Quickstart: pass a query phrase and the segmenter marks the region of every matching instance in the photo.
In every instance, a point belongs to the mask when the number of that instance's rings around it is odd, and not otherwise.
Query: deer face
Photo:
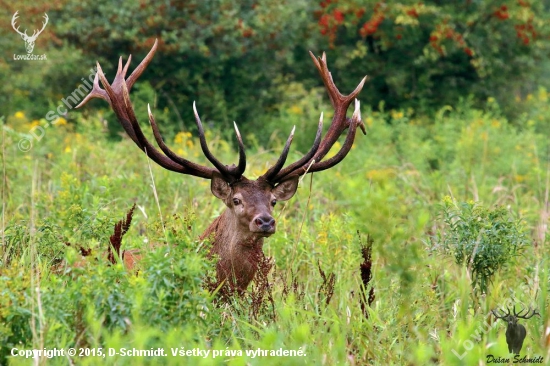
[[[253,233],[259,236],[267,237],[276,232],[276,222],[272,215],[273,209],[278,201],[285,201],[291,198],[295,194],[298,183],[298,177],[293,178],[280,183],[273,188],[267,181],[261,179],[255,180],[249,180],[243,177],[242,179],[230,185],[217,174],[211,181],[211,191],[215,196],[223,201],[231,212],[238,231],[242,233]]]
[[[504,320],[509,324],[507,325],[513,326],[517,325],[518,321],[518,318],[512,315],[509,315],[502,320]]]

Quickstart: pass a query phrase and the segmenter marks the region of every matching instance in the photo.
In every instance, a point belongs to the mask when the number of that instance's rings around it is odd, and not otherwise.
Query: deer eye
[[[241,200],[237,198],[233,198],[233,203],[236,207],[236,205],[240,205],[241,204]]]
[[[271,201],[271,205],[274,207],[276,205],[277,201],[275,199]]]

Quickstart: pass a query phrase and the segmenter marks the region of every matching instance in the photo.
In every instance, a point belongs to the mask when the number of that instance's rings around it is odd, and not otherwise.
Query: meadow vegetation
[[[544,89],[522,101],[532,113],[508,122],[492,98],[482,110],[474,108],[467,99],[439,110],[433,118],[417,117],[413,110],[362,110],[369,135],[358,137],[347,159],[331,171],[305,176],[295,198],[277,208],[278,232],[266,241],[265,251],[274,263],[268,263],[246,296],[222,300],[206,286],[215,266],[206,258],[207,244],[199,245],[198,236],[224,207],[211,195],[208,181],[170,173],[149,162],[127,137],[113,143],[104,123],[117,123],[99,113],[89,116],[75,115],[76,122],[57,121],[27,154],[16,146],[33,125],[47,125],[47,120],[29,120],[23,112],[13,114],[2,132],[3,206],[0,269],[0,359],[13,365],[28,364],[28,359],[8,356],[12,346],[21,349],[67,347],[216,349],[229,352],[214,359],[193,358],[193,364],[375,364],[475,364],[490,354],[507,355],[503,326],[498,325],[485,332],[491,309],[504,305],[511,297],[515,303],[537,308],[542,315],[526,322],[525,354],[549,356],[544,332],[548,317],[548,225],[550,179],[547,93]],[[274,118],[269,144],[260,147],[253,131],[241,131],[250,151],[247,176],[257,177],[275,159],[290,127],[300,126],[290,160],[301,155],[311,141],[319,110],[331,110],[314,96],[282,109],[279,119]],[[465,233],[463,227],[489,238],[486,245],[496,251],[508,239],[521,248],[517,255],[505,255],[480,292],[470,268],[456,263],[448,245]],[[140,248],[145,255],[135,274],[119,263],[112,265],[104,258],[115,226],[135,202],[136,208],[129,231],[122,240],[123,249]],[[185,128],[167,139],[181,155],[205,163],[197,138]],[[362,250],[372,240],[371,278],[368,287],[373,288],[374,302],[366,306],[362,277],[365,266]],[[232,142],[210,133],[211,147],[228,163],[237,158]],[[182,364],[182,357],[161,358],[109,358],[111,364]],[[305,357],[252,357],[243,352],[258,349],[304,350]],[[500,234],[476,227],[476,214],[488,224],[505,225]],[[466,218],[461,230],[452,227],[453,215]],[[79,358],[79,364],[97,364],[97,358],[92,356]],[[67,364],[67,359],[51,359],[48,364]]]
[[[550,15],[546,2],[530,0],[475,1],[275,0],[211,0],[115,2],[70,0],[7,0],[0,10],[0,101],[2,196],[0,235],[0,364],[27,365],[30,360],[11,356],[11,349],[95,348],[165,349],[170,357],[108,357],[107,364],[280,365],[479,365],[489,356],[508,357],[504,322],[497,322],[490,310],[513,305],[537,309],[541,316],[523,322],[528,332],[521,354],[550,361],[549,311],[550,123],[549,103]],[[296,161],[311,146],[320,113],[332,110],[307,51],[327,52],[329,67],[345,94],[367,73],[369,78],[359,98],[368,135],[358,134],[349,156],[332,170],[304,176],[295,198],[276,206],[277,231],[263,246],[267,256],[246,295],[226,294],[213,284],[214,259],[207,257],[209,243],[200,243],[198,237],[225,208],[210,192],[210,181],[168,172],[148,160],[125,134],[104,102],[92,102],[80,111],[72,108],[83,98],[84,80],[98,59],[111,81],[118,57],[133,56],[132,69],[158,39],[156,57],[132,90],[131,99],[145,132],[149,102],[166,141],[179,155],[209,166],[201,151],[192,114],[192,103],[196,100],[212,151],[226,164],[237,162],[231,121],[237,120],[247,149],[247,178],[257,178],[275,161],[293,125],[298,126],[288,161]],[[35,53],[48,55],[44,63],[15,60],[13,55],[26,52],[23,42],[10,23],[18,10],[20,30],[40,25],[46,12],[51,20],[36,42]],[[109,246],[121,243],[121,250],[139,249],[143,256],[134,270],[127,270]],[[97,365],[98,355],[72,358],[39,359],[38,363]],[[171,350],[220,350],[218,358],[171,357]],[[301,356],[278,357],[246,355],[247,350],[301,351]]]

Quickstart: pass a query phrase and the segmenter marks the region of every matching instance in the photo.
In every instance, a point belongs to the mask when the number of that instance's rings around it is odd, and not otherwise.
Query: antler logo
[[[19,26],[16,27],[16,21],[18,17],[18,11],[16,11],[12,18],[12,22],[11,23],[13,28],[23,39],[25,43],[26,50],[28,54],[31,54],[33,51],[37,37],[42,33],[47,24],[49,19],[47,14],[44,15],[44,20],[43,25],[41,30],[34,30],[32,36],[27,35],[27,29],[23,32],[19,31]]]
[[[536,310],[527,309],[525,313],[522,315],[523,310],[516,314],[515,305],[513,309],[513,315],[507,307],[506,312],[501,310],[500,313],[496,310],[492,310],[493,315],[498,319],[501,319],[507,322],[506,339],[510,353],[519,354],[521,350],[524,340],[526,337],[526,330],[524,326],[518,323],[518,319],[529,319],[535,315],[541,316]]]

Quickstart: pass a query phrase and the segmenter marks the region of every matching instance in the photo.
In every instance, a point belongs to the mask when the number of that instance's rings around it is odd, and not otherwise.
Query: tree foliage
[[[329,65],[343,92],[349,92],[366,73],[370,77],[361,96],[362,101],[376,107],[382,102],[390,108],[412,107],[417,110],[432,111],[435,106],[454,105],[459,98],[472,94],[479,105],[492,95],[508,108],[507,113],[516,112],[515,98],[536,89],[548,65],[549,35],[548,8],[545,3],[531,0],[477,1],[425,1],[323,0],[319,2],[255,0],[236,2],[228,0],[198,1],[147,1],[125,2],[60,0],[47,3],[10,0],[2,11],[2,36],[0,40],[4,53],[0,63],[0,77],[7,81],[0,88],[0,99],[8,116],[22,109],[34,118],[41,118],[64,97],[71,94],[98,59],[109,77],[113,77],[119,56],[133,55],[133,67],[146,54],[155,39],[159,39],[159,51],[139,82],[157,93],[155,99],[146,101],[166,113],[166,120],[185,122],[192,121],[191,105],[195,99],[205,121],[215,121],[223,127],[233,119],[248,125],[250,129],[264,127],[267,117],[312,95],[305,91],[322,85],[306,51],[328,52]],[[24,53],[23,42],[8,23],[17,9],[24,28],[33,29],[46,11],[51,21],[37,41],[36,53],[47,53],[48,60],[43,62],[13,61],[13,53]],[[302,94],[293,93],[302,84]]]
[[[316,14],[321,32],[329,43],[331,56],[338,59],[337,70],[345,70],[343,77],[355,78],[366,72],[372,75],[365,94],[372,105],[383,99],[391,108],[407,106],[422,107],[436,107],[455,104],[458,98],[471,94],[481,101],[490,96],[495,96],[506,102],[523,93],[532,86],[524,84],[534,82],[548,54],[549,44],[548,7],[542,2],[523,0],[499,1],[401,1],[395,2],[342,0],[338,1],[324,0]]]

